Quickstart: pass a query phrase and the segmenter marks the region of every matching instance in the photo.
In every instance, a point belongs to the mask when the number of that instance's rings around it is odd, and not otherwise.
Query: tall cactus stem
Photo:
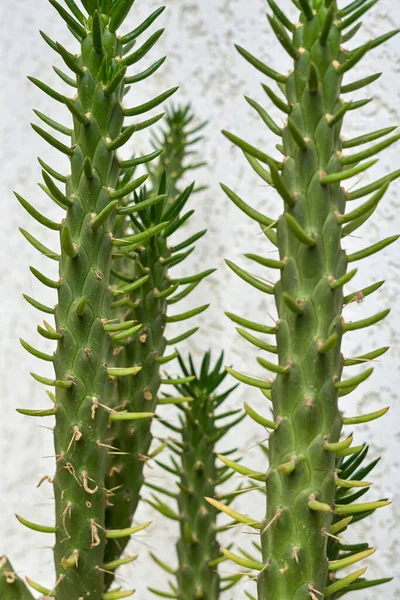
[[[125,239],[115,239],[117,211],[120,195],[130,193],[144,183],[147,174],[129,183],[129,187],[118,190],[120,166],[115,150],[128,141],[135,131],[149,126],[155,119],[124,127],[125,116],[140,114],[158,105],[159,98],[146,103],[138,110],[124,109],[125,75],[131,62],[124,54],[124,44],[117,33],[135,0],[119,0],[115,2],[83,0],[85,15],[72,0],[65,0],[68,10],[55,0],[49,0],[79,43],[80,49],[76,55],[43,34],[43,38],[65,63],[72,76],[57,71],[62,79],[76,88],[74,98],[65,97],[36,79],[30,79],[42,91],[65,106],[73,121],[73,128],[65,128],[39,112],[38,117],[48,125],[72,139],[64,144],[36,124],[32,127],[43,139],[70,158],[71,174],[65,179],[41,161],[46,194],[67,212],[59,227],[44,218],[19,196],[20,203],[43,225],[60,231],[61,255],[54,253],[23,229],[22,234],[39,252],[59,262],[59,280],[54,282],[32,268],[32,272],[43,284],[57,289],[58,304],[53,311],[28,297],[32,306],[55,315],[55,328],[40,328],[39,333],[58,344],[54,356],[44,354],[22,340],[22,344],[31,354],[54,363],[55,379],[49,379],[33,374],[36,381],[56,387],[54,414],[56,422],[54,432],[57,466],[54,482],[56,516],[54,553],[57,583],[49,595],[59,600],[77,600],[81,598],[103,598],[105,573],[103,566],[107,540],[112,537],[106,527],[106,509],[113,492],[106,485],[108,455],[112,449],[109,443],[109,420],[115,384],[120,378],[133,378],[140,370],[133,360],[121,368],[107,366],[111,334],[105,328],[112,317],[113,293],[111,272],[114,249],[117,244],[130,250],[139,240],[128,235]],[[108,593],[109,598],[128,597],[133,591],[114,590]],[[41,416],[50,412],[22,410],[25,415]],[[53,178],[67,185],[64,193],[54,183]],[[124,529],[118,537],[127,537],[137,530]],[[138,50],[137,61],[151,48],[151,43],[141,54]],[[168,97],[176,90],[169,90],[162,97]],[[151,411],[141,417],[149,419]]]
[[[261,534],[263,567],[258,575],[258,600],[315,600],[337,592],[343,594],[350,579],[327,586],[328,572],[344,562],[327,561],[327,535],[336,515],[352,515],[383,507],[385,502],[342,505],[334,502],[337,487],[336,460],[359,455],[364,446],[344,447],[340,441],[342,426],[371,421],[384,415],[387,408],[359,417],[344,417],[339,409],[339,398],[354,390],[372,374],[372,368],[342,381],[344,360],[340,350],[343,333],[377,323],[386,316],[388,310],[356,323],[346,323],[342,317],[345,301],[343,287],[355,275],[355,271],[347,272],[348,264],[369,256],[395,242],[397,235],[348,256],[342,247],[342,238],[361,226],[374,211],[391,181],[390,176],[364,192],[379,192],[366,203],[346,215],[346,201],[348,196],[340,184],[373,166],[376,162],[375,155],[398,140],[397,135],[353,156],[345,156],[341,135],[343,120],[349,112],[366,105],[369,100],[343,102],[340,95],[344,76],[373,48],[382,41],[378,38],[349,53],[343,50],[347,28],[375,3],[367,3],[358,10],[351,7],[346,18],[342,19],[335,0],[299,0],[294,2],[301,11],[299,22],[294,29],[273,2],[269,2],[274,14],[268,18],[278,40],[294,62],[294,68],[283,81],[246,50],[238,49],[245,59],[270,78],[278,80],[284,99],[279,98],[268,88],[264,88],[272,101],[287,115],[287,124],[282,131],[283,162],[279,163],[263,152],[232,134],[223,132],[229,140],[253,159],[253,168],[266,180],[257,164],[259,160],[268,166],[272,185],[283,200],[284,214],[278,221],[276,232],[269,228],[266,235],[278,248],[282,265],[280,279],[273,288],[278,315],[276,338],[277,365],[260,357],[257,362],[277,375],[271,383],[229,370],[234,377],[260,389],[272,400],[275,427],[269,437],[269,469],[266,481],[267,513]],[[261,221],[230,190],[225,189],[230,199],[256,221]],[[230,314],[233,320],[246,328],[261,331],[263,327]],[[369,142],[393,131],[389,128],[356,141],[356,145]],[[235,273],[252,285],[259,280],[237,267]],[[359,559],[368,557],[361,553]]]

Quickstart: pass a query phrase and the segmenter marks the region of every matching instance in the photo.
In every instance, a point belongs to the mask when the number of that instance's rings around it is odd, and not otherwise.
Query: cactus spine
[[[170,584],[176,591],[176,597],[180,600],[203,598],[209,600],[218,600],[222,592],[236,583],[236,577],[221,580],[216,567],[222,556],[217,534],[216,520],[218,512],[212,501],[221,482],[230,478],[231,473],[226,474],[227,467],[217,467],[216,445],[234,425],[244,418],[241,409],[220,413],[216,413],[236,386],[222,393],[217,392],[227,373],[221,370],[223,363],[223,352],[213,368],[210,364],[212,352],[207,352],[204,358],[198,375],[190,355],[188,367],[179,356],[183,377],[192,378],[190,382],[177,386],[181,399],[177,404],[181,411],[179,427],[166,423],[173,432],[168,444],[174,454],[171,465],[166,465],[159,460],[158,464],[176,476],[179,492],[175,494],[148,483],[148,487],[177,499],[178,512],[173,510],[155,495],[149,503],[165,517],[179,521],[180,533],[177,545],[178,569],[174,571],[155,557],[156,562],[168,571],[176,575],[176,584]],[[150,587],[149,589],[159,596],[165,594]],[[234,417],[233,421],[226,423],[225,418]]]
[[[275,381],[252,378],[232,370],[235,377],[261,389],[268,400],[272,400],[274,418],[269,443],[270,466],[267,475],[267,513],[262,529],[262,561],[258,581],[258,600],[311,600],[341,592],[363,574],[361,570],[327,585],[328,573],[353,563],[337,564],[327,561],[327,541],[333,515],[350,515],[387,505],[387,501],[349,506],[335,505],[335,459],[342,452],[360,452],[360,447],[348,450],[347,441],[339,442],[343,424],[353,425],[383,416],[387,409],[362,417],[344,418],[338,407],[338,398],[357,388],[373,371],[368,369],[353,377],[342,379],[342,367],[360,363],[356,361],[344,361],[340,351],[343,333],[378,323],[388,311],[356,323],[346,323],[341,316],[344,306],[358,296],[344,297],[343,287],[356,272],[348,270],[348,264],[373,254],[396,240],[397,235],[349,256],[342,248],[342,239],[360,227],[374,211],[396,173],[358,192],[347,193],[339,184],[375,164],[370,158],[399,139],[398,134],[354,154],[343,151],[377,139],[393,130],[383,130],[343,143],[340,135],[344,116],[367,101],[343,102],[340,95],[363,87],[368,81],[344,85],[343,76],[370,50],[389,38],[394,32],[381,37],[349,52],[341,46],[357,32],[348,28],[374,3],[368,3],[358,11],[359,1],[339,12],[336,0],[300,0],[295,3],[301,11],[299,25],[293,24],[273,0],[268,0],[273,13],[269,21],[279,41],[294,60],[294,68],[287,77],[278,73],[239,47],[239,52],[262,73],[278,83],[283,99],[268,87],[264,88],[269,97],[288,117],[282,130],[260,105],[249,99],[268,127],[282,139],[283,160],[277,160],[226,131],[226,136],[242,150],[253,167],[267,183],[274,187],[284,202],[284,214],[276,221],[256,211],[225,186],[224,190],[236,205],[261,224],[266,236],[278,247],[280,259],[276,261],[253,255],[248,257],[262,265],[277,269],[281,276],[274,287],[229,262],[230,267],[248,283],[267,294],[274,294],[279,318],[277,328],[258,325],[231,314],[233,320],[245,327],[264,333],[276,333],[276,347],[268,345],[242,330],[242,334],[252,343],[278,355],[278,365],[260,357],[259,364],[276,375]],[[371,198],[346,214],[346,202],[370,193]],[[359,297],[363,298],[380,287],[381,283],[361,291]],[[365,357],[383,355],[385,348]]]
[[[71,176],[63,177],[43,163],[43,175],[49,194],[57,204],[66,209],[66,216],[60,225],[48,221],[21,198],[21,202],[43,225],[60,230],[61,254],[53,253],[23,230],[24,235],[38,250],[59,262],[59,281],[53,282],[35,270],[34,274],[45,284],[58,290],[58,303],[55,309],[45,309],[55,315],[55,327],[40,328],[38,333],[58,343],[54,356],[45,355],[23,342],[27,350],[40,357],[54,362],[55,381],[34,375],[37,380],[56,387],[55,408],[48,411],[24,411],[39,416],[55,413],[56,423],[54,432],[57,468],[54,480],[56,507],[56,526],[38,529],[57,534],[54,552],[57,580],[53,591],[48,592],[59,600],[77,600],[84,597],[101,598],[104,590],[104,575],[107,566],[104,562],[106,539],[124,538],[136,530],[106,531],[105,510],[109,491],[105,486],[108,448],[111,383],[116,378],[134,376],[141,368],[131,364],[111,369],[107,364],[113,291],[110,287],[113,247],[119,244],[133,251],[139,241],[134,235],[122,240],[114,240],[113,229],[119,198],[128,191],[117,189],[121,166],[115,151],[129,140],[135,130],[143,129],[160,117],[124,128],[125,117],[140,115],[159,105],[176,90],[171,90],[140,106],[125,110],[122,104],[126,83],[135,83],[135,76],[125,78],[128,67],[148,53],[163,31],[157,32],[137,50],[129,54],[134,41],[155,19],[154,15],[138,28],[121,38],[117,33],[135,0],[83,0],[86,16],[72,0],[67,1],[68,11],[55,0],[49,0],[80,43],[80,53],[76,56],[44,35],[45,40],[61,57],[72,73],[72,77],[63,75],[77,89],[74,99],[66,98],[38,80],[32,80],[43,91],[66,105],[73,118],[73,129],[61,127],[46,116],[39,116],[45,123],[70,136],[70,141],[66,146],[37,125],[32,126],[39,135],[70,158]],[[131,595],[134,591],[114,591],[103,597],[113,599]],[[146,176],[129,183],[129,190],[137,189]],[[52,178],[66,183],[66,192],[61,192]],[[147,231],[140,241],[154,233]],[[160,61],[147,75],[160,66]],[[43,310],[35,301],[27,300]]]
[[[164,143],[161,147],[163,153],[154,169],[159,177],[158,182],[153,173],[151,191],[143,190],[141,194],[135,194],[132,203],[120,211],[130,215],[123,227],[131,227],[139,235],[146,230],[156,232],[153,237],[137,247],[133,258],[115,255],[118,272],[113,274],[121,278],[122,292],[127,281],[144,280],[140,288],[126,294],[113,305],[122,313],[125,321],[137,323],[135,334],[128,337],[119,334],[119,346],[114,363],[123,367],[135,364],[143,369],[133,378],[125,378],[119,381],[115,403],[131,414],[152,413],[156,410],[160,383],[174,385],[174,380],[162,376],[161,370],[165,364],[177,357],[175,350],[164,356],[166,350],[192,335],[199,328],[193,328],[177,339],[167,340],[165,336],[166,324],[191,319],[204,311],[208,304],[179,315],[169,316],[169,307],[187,296],[212,269],[186,278],[171,279],[169,271],[172,267],[181,263],[194,249],[193,243],[203,235],[205,230],[172,248],[168,244],[170,238],[191,215],[194,211],[182,212],[192,193],[194,183],[179,193],[177,187],[184,172],[182,165],[191,137],[185,130],[187,123],[193,118],[188,109],[170,109]],[[105,488],[114,490],[106,516],[106,528],[129,528],[140,498],[140,491],[144,481],[143,469],[149,455],[152,440],[151,423],[149,419],[137,421],[116,421],[110,430],[111,444],[123,453],[112,457]],[[129,540],[108,541],[106,552],[106,562],[117,560]],[[174,162],[174,148],[167,140],[174,138],[178,146],[180,163]],[[163,164],[174,165],[174,170],[168,177],[163,169]],[[113,577],[107,574],[106,581],[110,581]],[[181,285],[185,285],[182,291],[177,291]],[[155,205],[154,198],[159,199]]]

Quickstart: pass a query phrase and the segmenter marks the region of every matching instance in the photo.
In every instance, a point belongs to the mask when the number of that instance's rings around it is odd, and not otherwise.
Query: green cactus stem
[[[148,193],[144,188],[140,194],[134,193],[132,199],[126,198],[119,214],[128,216],[123,225],[125,239],[129,239],[127,228],[133,230],[133,236],[139,236],[148,231],[154,231],[154,236],[136,245],[134,253],[126,254],[124,245],[116,247],[113,273],[118,283],[113,293],[117,294],[112,319],[119,319],[122,328],[126,322],[137,324],[134,333],[129,329],[121,329],[118,334],[110,333],[113,342],[114,363],[123,366],[134,364],[143,367],[136,377],[120,379],[114,403],[129,414],[154,413],[158,402],[159,388],[162,383],[173,384],[173,380],[161,378],[164,365],[176,358],[175,345],[197,331],[197,327],[189,329],[184,335],[168,340],[165,336],[165,329],[168,324],[192,319],[207,309],[207,304],[184,313],[171,316],[173,306],[188,295],[213,269],[185,278],[171,278],[171,269],[182,262],[194,249],[194,243],[205,234],[205,230],[171,247],[170,238],[195,211],[182,212],[193,192],[194,184],[190,185],[177,195],[178,186],[184,171],[178,168],[169,178],[172,193],[167,186],[167,177],[165,173],[160,175],[160,181]],[[143,468],[150,457],[149,453],[152,441],[151,420],[138,421],[120,421],[113,424],[109,432],[109,443],[121,452],[110,456],[106,489],[114,490],[106,515],[106,528],[126,528],[130,526],[140,498],[140,491],[144,481]],[[117,560],[129,540],[125,539],[117,542],[109,539],[106,550],[106,562]],[[129,290],[130,282],[144,281],[138,289]],[[187,148],[187,134],[181,129],[183,147]],[[106,574],[107,586],[112,581],[113,575]],[[168,113],[173,124],[177,120],[170,116],[175,114],[173,110]],[[127,161],[126,168],[132,168],[132,161]],[[164,151],[171,154],[173,150],[168,146]],[[134,177],[134,168],[128,175]],[[127,177],[121,185],[126,185]]]
[[[134,133],[156,121],[159,117],[124,128],[125,118],[140,115],[161,104],[174,92],[175,88],[142,105],[131,108],[123,108],[127,70],[149,51],[162,32],[158,32],[136,50],[129,53],[135,39],[151,22],[120,38],[117,33],[135,0],[83,0],[85,15],[72,0],[66,0],[67,10],[55,0],[49,0],[80,44],[79,54],[74,54],[44,34],[45,41],[59,56],[72,74],[60,77],[75,87],[74,99],[66,98],[37,79],[30,78],[40,89],[64,105],[72,116],[73,126],[66,129],[40,113],[36,113],[45,124],[66,135],[66,144],[34,124],[33,129],[46,141],[70,158],[71,174],[65,178],[42,162],[45,191],[67,214],[60,225],[49,222],[25,202],[25,208],[43,225],[60,231],[61,253],[54,253],[24,230],[23,235],[40,252],[59,262],[59,280],[54,282],[34,270],[33,274],[43,283],[57,290],[58,304],[53,311],[28,298],[31,304],[55,315],[55,328],[49,325],[38,332],[57,342],[55,356],[46,355],[25,343],[26,350],[43,359],[54,362],[55,376],[49,379],[34,375],[36,380],[56,387],[54,432],[57,469],[54,479],[56,510],[56,526],[46,528],[57,535],[54,551],[57,580],[52,594],[59,600],[77,600],[85,597],[102,598],[104,583],[104,558],[106,539],[119,537],[105,528],[105,510],[110,492],[105,486],[107,463],[112,381],[121,377],[132,377],[140,370],[132,362],[119,369],[108,368],[107,361],[110,336],[106,328],[110,318],[113,295],[110,287],[113,249],[118,242],[130,248],[134,240],[115,240],[113,230],[120,190],[116,190],[121,167],[115,153]],[[134,592],[112,591],[103,598],[117,598],[129,596]],[[129,183],[129,190],[134,190],[145,180],[146,176]],[[66,191],[61,191],[54,179],[66,184]],[[125,537],[135,532],[129,529],[119,533]]]
[[[237,576],[220,578],[216,567],[221,560],[221,550],[218,538],[216,522],[218,510],[210,501],[215,497],[219,484],[227,479],[226,467],[217,467],[216,445],[232,428],[243,419],[244,414],[242,410],[233,410],[220,413],[220,409],[236,385],[222,393],[217,390],[227,375],[225,370],[220,371],[223,364],[223,352],[214,366],[211,365],[211,351],[204,356],[199,373],[197,372],[190,354],[188,367],[179,356],[179,360],[184,377],[193,379],[188,383],[177,386],[180,396],[176,398],[166,396],[164,402],[176,403],[181,410],[179,428],[174,425],[168,445],[173,452],[172,465],[165,465],[161,460],[157,463],[176,474],[178,489],[176,494],[152,485],[149,481],[147,485],[153,493],[149,504],[166,517],[179,522],[180,534],[177,545],[178,569],[172,569],[155,556],[156,562],[166,570],[176,576],[176,583],[170,583],[171,588],[177,589],[175,597],[181,600],[198,599],[218,600],[222,592],[231,588],[237,581]],[[170,508],[154,491],[176,499],[177,510]],[[160,596],[165,593],[150,587],[150,591]]]
[[[269,440],[269,469],[266,475],[254,473],[254,478],[266,477],[267,513],[261,529],[262,551],[261,569],[257,576],[259,600],[312,600],[342,592],[364,574],[364,568],[327,586],[328,573],[344,566],[327,560],[327,536],[335,513],[343,518],[387,505],[388,501],[335,505],[335,463],[342,450],[339,441],[343,425],[365,422],[383,415],[386,409],[375,414],[347,418],[339,409],[338,399],[356,389],[371,373],[369,369],[353,377],[342,379],[343,366],[347,366],[341,354],[342,334],[378,323],[389,311],[355,323],[346,323],[342,315],[346,303],[342,288],[356,273],[347,271],[349,263],[368,257],[396,240],[396,235],[348,256],[341,243],[371,216],[396,173],[364,192],[373,196],[355,209],[346,213],[348,195],[341,183],[373,166],[375,154],[399,140],[399,135],[390,136],[362,151],[349,150],[390,134],[391,128],[368,134],[349,142],[343,142],[341,136],[343,121],[347,114],[365,105],[368,101],[343,101],[340,95],[363,87],[364,82],[345,84],[348,73],[368,52],[398,32],[392,32],[350,51],[342,47],[356,31],[349,29],[374,2],[366,3],[358,12],[353,2],[344,13],[338,9],[336,0],[301,0],[294,2],[301,11],[299,24],[292,23],[273,0],[269,0],[271,11],[269,21],[278,40],[293,60],[293,71],[283,76],[239,46],[239,51],[244,58],[270,79],[278,83],[280,95],[264,85],[268,97],[285,115],[286,123],[281,129],[261,107],[250,101],[265,123],[283,141],[279,146],[284,160],[277,160],[233,134],[224,131],[227,138],[242,150],[252,166],[265,182],[272,186],[283,200],[284,214],[277,220],[257,212],[224,185],[225,192],[238,207],[261,225],[266,236],[279,250],[277,265],[260,257],[256,262],[276,269],[280,278],[274,286],[233,264],[227,263],[242,279],[265,294],[274,294],[279,320],[276,327],[269,328],[233,315],[233,320],[246,329],[276,335],[276,342],[269,351],[277,356],[277,364],[259,357],[259,364],[272,374],[272,378],[254,378],[231,370],[233,376],[261,389],[273,408],[272,430]],[[345,454],[358,453],[362,447],[345,449]],[[360,290],[360,299],[379,288],[379,283],[365,294]],[[248,340],[260,347],[264,341]],[[357,559],[367,557],[362,552]]]
[[[0,559],[0,597],[5,600],[33,600],[33,596],[23,582],[14,571],[12,566],[6,557],[2,556]]]

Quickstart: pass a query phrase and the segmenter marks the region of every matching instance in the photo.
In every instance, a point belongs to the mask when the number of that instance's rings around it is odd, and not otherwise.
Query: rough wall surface
[[[43,534],[24,531],[14,518],[15,511],[36,522],[53,522],[52,490],[46,483],[35,489],[42,476],[53,474],[51,419],[43,425],[15,413],[15,407],[42,408],[45,404],[45,391],[29,377],[30,370],[45,375],[45,367],[23,350],[17,340],[21,336],[31,342],[37,341],[35,329],[41,315],[22,300],[22,293],[27,293],[48,304],[56,299],[35,283],[27,268],[30,263],[52,276],[53,266],[31,249],[18,233],[19,225],[44,238],[42,230],[25,214],[11,194],[14,188],[52,217],[58,215],[36,184],[40,176],[37,155],[59,170],[66,169],[60,157],[37,138],[29,126],[33,107],[60,119],[67,116],[61,107],[32,87],[25,75],[35,75],[61,90],[58,80],[51,67],[54,56],[38,35],[39,28],[70,47],[70,36],[46,0],[4,0],[0,9],[2,70],[1,77],[1,166],[0,195],[2,202],[0,249],[2,293],[0,297],[0,387],[1,409],[0,430],[0,554],[7,552],[18,571],[52,588],[53,580],[51,541]],[[168,63],[149,83],[135,87],[135,105],[176,84],[180,85],[179,101],[191,101],[199,116],[210,120],[203,150],[209,166],[198,173],[198,180],[210,187],[192,200],[198,219],[188,229],[208,227],[209,235],[200,242],[191,264],[199,270],[215,265],[219,270],[191,296],[188,307],[212,300],[212,307],[203,321],[201,332],[188,348],[198,356],[211,345],[215,350],[226,349],[226,363],[256,374],[255,352],[240,338],[224,314],[224,309],[256,319],[274,319],[274,305],[235,277],[224,264],[225,257],[244,264],[243,252],[264,253],[268,246],[256,228],[222,195],[217,181],[225,181],[259,208],[279,215],[278,197],[260,185],[240,155],[219,133],[223,126],[271,152],[275,141],[244,101],[244,93],[268,105],[259,84],[260,76],[233,51],[235,41],[282,70],[290,64],[268,29],[263,0],[166,0],[167,10],[161,18],[167,31],[148,61],[168,53]],[[396,492],[400,487],[400,402],[398,397],[400,349],[400,279],[399,244],[359,264],[359,271],[351,289],[358,289],[385,277],[387,283],[373,298],[345,310],[347,318],[359,319],[391,305],[392,315],[381,325],[346,339],[346,355],[391,344],[391,351],[376,367],[376,372],[351,399],[342,399],[344,410],[368,412],[392,403],[390,414],[379,422],[357,428],[356,444],[368,439],[373,456],[383,456],[373,479],[375,485],[370,498],[393,497],[395,503],[354,528],[353,538],[366,538],[380,548],[370,561],[370,577],[395,575],[400,561],[400,506]],[[400,38],[394,38],[358,66],[359,77],[382,70],[384,76],[371,87],[373,102],[346,121],[345,130],[350,136],[400,122]],[[148,557],[149,548],[168,558],[172,553],[176,526],[163,523],[144,504],[137,519],[154,518],[151,534],[144,532],[132,545],[142,556],[122,574],[121,581],[134,582],[140,600],[152,597],[145,587],[150,583],[162,588],[164,578]],[[395,184],[373,219],[357,236],[346,242],[347,249],[357,249],[400,231],[400,186]],[[392,0],[381,0],[365,21],[356,43],[400,26],[400,4]],[[262,459],[253,446],[262,439],[262,432],[248,421],[241,428],[241,452],[249,454],[248,462]],[[400,599],[400,579],[396,579],[383,590],[352,594],[355,600]],[[398,146],[385,153],[371,175],[376,178],[400,167]],[[157,0],[137,0],[129,26],[134,26],[160,4]],[[235,407],[250,398],[255,408],[262,410],[263,396],[242,388],[231,401]],[[252,591],[253,583],[240,584],[227,598],[243,598],[245,589]],[[262,497],[254,496],[250,513],[263,515]],[[154,469],[148,471],[153,481],[163,484],[166,476]],[[290,0],[281,0],[282,7],[294,8]],[[235,567],[226,565],[225,570],[233,572]],[[139,142],[146,147],[144,135]]]

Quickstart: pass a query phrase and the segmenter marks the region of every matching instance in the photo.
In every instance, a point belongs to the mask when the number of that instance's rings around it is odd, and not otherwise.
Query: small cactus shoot
[[[189,172],[205,166],[206,162],[196,159],[196,149],[203,138],[201,134],[208,122],[196,122],[195,115],[189,104],[185,106],[171,106],[166,109],[166,116],[162,127],[156,132],[152,132],[152,145],[155,150],[162,148],[163,152],[158,160],[148,166],[153,189],[157,188],[165,171],[167,178],[167,184],[171,201],[182,192],[182,177]]]
[[[218,600],[223,591],[229,589],[237,580],[232,581],[230,576],[221,578],[216,567],[222,558],[216,523],[218,512],[212,500],[217,492],[218,486],[232,476],[224,466],[219,466],[216,451],[217,444],[231,429],[243,419],[244,414],[241,409],[222,412],[218,410],[237,386],[232,387],[224,392],[218,390],[227,374],[223,367],[223,352],[215,364],[211,366],[211,352],[206,352],[198,373],[190,355],[188,366],[179,355],[182,373],[187,382],[176,386],[179,393],[177,398],[166,396],[161,403],[175,403],[180,410],[179,427],[165,422],[171,430],[168,445],[172,452],[170,465],[157,461],[169,473],[173,472],[179,489],[176,494],[147,482],[149,488],[157,492],[149,502],[161,515],[179,522],[180,533],[177,545],[178,566],[176,570],[170,568],[157,557],[153,556],[156,563],[176,577],[177,599],[184,600],[191,598],[206,598],[210,600]],[[176,499],[177,508],[172,509],[159,497],[160,493]],[[150,590],[159,597],[165,594],[151,586]]]

